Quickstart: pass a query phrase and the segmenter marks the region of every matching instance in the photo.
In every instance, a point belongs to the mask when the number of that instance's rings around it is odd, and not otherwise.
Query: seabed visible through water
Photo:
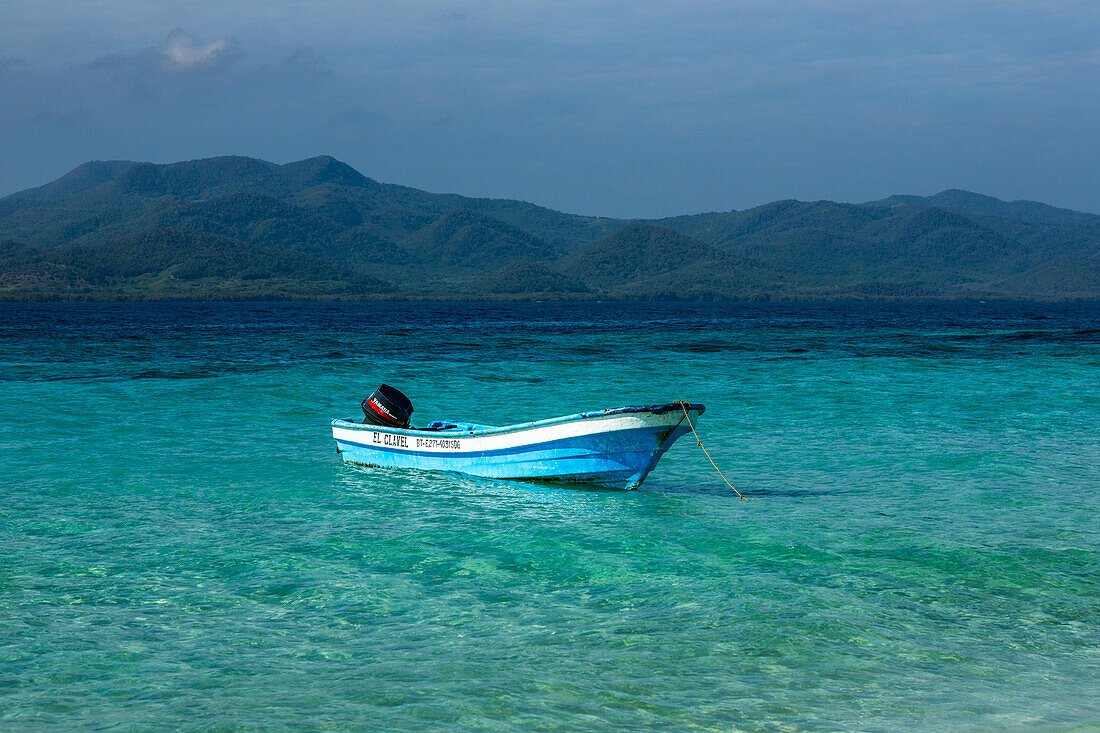
[[[0,305],[0,728],[173,728],[177,727],[447,729],[959,730],[1088,728],[1100,722],[1100,306],[963,304],[899,305],[589,304],[208,304]],[[500,424],[618,405],[685,399],[708,405],[697,429],[721,468],[754,503],[733,496],[688,435],[666,456],[638,492],[617,492],[344,466],[334,452],[328,419],[358,414],[360,400],[382,381],[401,387],[416,403],[415,420],[454,417]]]

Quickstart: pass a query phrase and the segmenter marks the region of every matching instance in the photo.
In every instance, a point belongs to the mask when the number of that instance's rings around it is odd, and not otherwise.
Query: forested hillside
[[[327,156],[281,165],[244,157],[223,157],[163,165],[114,161],[85,163],[54,182],[0,199],[0,299],[467,298],[718,298],[722,299],[969,298],[1100,299],[1100,217],[1029,202],[1007,202],[963,191],[946,191],[931,197],[897,196],[866,204],[782,201],[746,210],[635,221],[569,215],[520,201],[469,198],[380,183]]]

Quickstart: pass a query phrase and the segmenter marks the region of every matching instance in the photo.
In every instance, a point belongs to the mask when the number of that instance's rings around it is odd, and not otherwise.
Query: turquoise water
[[[489,729],[913,730],[1066,729],[1100,723],[1100,308],[1039,306],[437,305],[45,305],[0,307],[0,728]],[[402,388],[416,403],[415,421],[452,417],[503,423],[623,404],[690,398],[709,406],[698,427],[708,448],[751,503],[732,496],[691,439],[681,439],[638,492],[605,492],[344,466],[334,451],[327,420],[359,414],[358,401],[383,379]]]

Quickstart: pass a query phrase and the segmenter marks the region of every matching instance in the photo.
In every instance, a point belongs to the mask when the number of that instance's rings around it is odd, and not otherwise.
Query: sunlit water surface
[[[163,305],[0,305],[0,727],[164,729],[180,727],[448,729],[957,730],[1067,728],[1100,722],[1100,306],[834,306],[625,304]],[[610,492],[344,466],[335,454],[328,419],[359,414],[359,400],[384,380],[412,396],[418,423],[441,417],[506,423],[621,405],[689,398],[709,406],[698,427],[707,447],[751,502],[737,500],[689,437],[680,441],[638,492]]]

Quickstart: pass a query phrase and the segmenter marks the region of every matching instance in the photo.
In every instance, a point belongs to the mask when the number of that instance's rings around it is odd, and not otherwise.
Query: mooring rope
[[[749,501],[756,500],[743,496],[724,475],[706,449],[697,433],[688,413],[688,403],[681,401],[677,401],[681,406],[688,424],[696,438],[697,444],[703,451],[712,465],[723,480],[741,499]]]

